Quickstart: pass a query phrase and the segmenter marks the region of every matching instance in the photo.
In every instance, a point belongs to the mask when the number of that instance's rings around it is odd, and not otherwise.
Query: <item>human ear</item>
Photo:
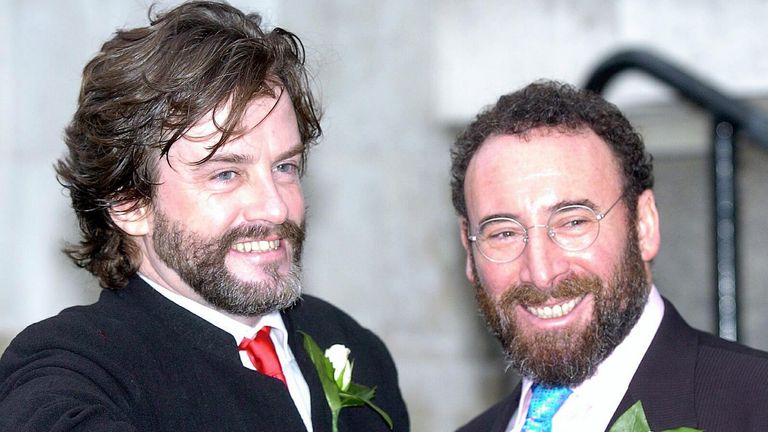
[[[637,231],[640,250],[643,261],[648,262],[652,261],[658,253],[660,246],[660,228],[658,211],[655,202],[655,198],[652,190],[648,189],[638,196],[637,209]]]
[[[466,276],[470,282],[475,280],[474,268],[472,264],[471,249],[472,246],[468,238],[469,234],[468,223],[467,219],[464,217],[460,217],[459,220],[460,234],[460,238],[461,242],[466,254],[465,272]]]
[[[142,204],[135,201],[125,201],[112,206],[109,210],[110,219],[123,231],[129,235],[134,236],[142,236],[147,234],[149,230],[149,224],[148,219],[149,211],[148,204]]]

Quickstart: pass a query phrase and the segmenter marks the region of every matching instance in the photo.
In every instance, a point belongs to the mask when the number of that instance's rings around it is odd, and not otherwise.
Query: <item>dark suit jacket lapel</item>
[[[517,409],[522,393],[522,383],[518,383],[518,384],[510,395],[506,398],[504,400],[501,406],[500,415],[496,416],[495,421],[492,426],[490,432],[505,432],[512,417]]]
[[[156,321],[146,325],[152,325],[153,332],[174,343],[183,345],[191,351],[198,350],[207,356],[211,356],[238,376],[233,379],[253,391],[249,393],[249,402],[256,412],[261,411],[268,413],[281,412],[283,417],[276,417],[270,414],[265,416],[265,421],[278,422],[282,430],[300,430],[305,429],[300,415],[288,391],[280,392],[282,384],[253,372],[243,367],[238,352],[237,346],[231,335],[165,298],[136,275],[130,281],[126,288],[108,293],[118,297],[131,308],[144,311],[152,316]],[[278,391],[266,391],[263,386],[270,386]],[[266,425],[267,430],[277,425]],[[315,411],[315,402],[313,398],[313,415]],[[298,350],[292,346],[295,354]],[[321,428],[316,431],[326,431]],[[307,376],[302,367],[302,372]]]
[[[661,430],[682,427],[696,427],[696,414],[694,401],[695,381],[695,367],[698,350],[698,337],[692,328],[688,326],[672,305],[665,299],[665,312],[658,331],[637,370],[624,397],[609,424],[614,423],[618,417],[639,400],[642,402],[647,419],[652,430]]]
[[[171,331],[180,339],[175,343],[182,343],[208,353],[224,361],[239,363],[238,349],[233,339],[229,334],[167,299],[151,287],[138,276],[133,276],[124,290],[118,290],[114,292],[125,301],[133,304],[138,308],[146,311]]]
[[[301,330],[306,332],[311,335],[311,329],[302,329],[295,319],[295,314],[300,313],[301,305],[299,303],[283,313],[283,318],[288,332],[289,340],[289,345],[309,388],[311,403],[311,412],[313,428],[315,432],[331,431],[331,413],[319,378],[316,369],[303,345],[303,336],[297,331]]]

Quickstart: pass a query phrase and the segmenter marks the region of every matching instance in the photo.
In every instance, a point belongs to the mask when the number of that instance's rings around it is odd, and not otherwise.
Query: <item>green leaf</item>
[[[638,401],[618,418],[609,430],[609,432],[650,432],[650,428],[647,421],[641,401]],[[679,428],[661,431],[664,432],[704,432],[700,430],[686,427]]]
[[[365,386],[354,383],[350,383],[349,387],[345,393],[350,395],[354,395],[364,401],[368,401],[372,400],[375,395],[375,388],[369,388]]]
[[[350,406],[360,406],[370,402],[373,398],[375,393],[375,388],[369,388],[352,382],[347,391],[340,392],[340,396],[343,407]]]
[[[378,413],[383,419],[387,424],[391,431],[392,429],[393,431],[393,423],[391,419],[387,413],[379,407],[373,403],[369,401],[366,401],[366,404]]]
[[[346,394],[348,393],[340,393],[340,398],[342,407],[349,407],[360,406],[365,405],[366,401],[354,395]]]
[[[327,400],[332,412],[338,415],[338,411],[343,407],[340,396],[340,391],[333,378],[333,368],[330,362],[324,355],[323,351],[309,335],[300,331],[304,338],[304,347],[307,352],[317,371]]]
[[[639,400],[626,411],[623,413],[611,427],[608,432],[650,432],[650,428],[647,422],[641,402]]]

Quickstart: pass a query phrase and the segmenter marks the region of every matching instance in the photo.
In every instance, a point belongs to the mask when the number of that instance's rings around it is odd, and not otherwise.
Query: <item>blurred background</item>
[[[385,339],[396,360],[415,432],[453,430],[507,393],[517,378],[505,370],[497,344],[486,332],[463,272],[463,256],[449,191],[449,148],[456,134],[483,107],[494,102],[499,96],[545,76],[582,86],[598,63],[619,49],[646,49],[684,68],[734,98],[752,106],[768,107],[768,1],[699,0],[695,1],[629,0],[480,0],[364,1],[338,0],[238,0],[232,4],[264,15],[266,23],[293,31],[303,39],[325,113],[323,141],[311,153],[305,185],[309,209],[305,269],[305,289],[340,306]],[[0,228],[0,353],[19,330],[70,305],[94,301],[100,291],[92,277],[72,265],[59,251],[65,241],[77,240],[77,226],[67,198],[55,179],[52,163],[63,154],[62,130],[74,112],[82,67],[117,28],[145,25],[148,0],[0,0]],[[712,117],[642,73],[627,73],[611,82],[605,94],[631,117],[656,159],[657,197],[662,223],[662,249],[654,268],[656,284],[694,326],[717,333],[713,234]],[[768,150],[737,134],[736,152],[739,244],[741,341],[768,350],[767,290],[768,210]],[[163,1],[161,9],[178,2]]]

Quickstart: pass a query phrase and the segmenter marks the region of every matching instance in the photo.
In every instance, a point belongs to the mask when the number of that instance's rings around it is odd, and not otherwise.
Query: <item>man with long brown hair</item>
[[[151,17],[150,26],[119,31],[85,67],[77,111],[65,134],[68,154],[57,163],[58,180],[69,192],[83,236],[64,250],[76,264],[96,276],[104,289],[96,304],[71,308],[20,333],[0,359],[0,430],[162,431],[166,430],[279,431],[328,431],[339,410],[330,408],[317,362],[304,347],[306,333],[322,348],[342,343],[355,360],[350,378],[338,385],[349,387],[349,381],[376,389],[373,401],[382,412],[363,404],[342,410],[337,420],[340,430],[390,431],[382,413],[388,414],[396,431],[408,431],[409,422],[392,359],[381,340],[331,304],[301,293],[301,259],[305,210],[301,182],[309,150],[320,135],[319,114],[309,86],[300,39],[283,29],[263,30],[259,15],[244,13],[222,2],[189,2]]]

